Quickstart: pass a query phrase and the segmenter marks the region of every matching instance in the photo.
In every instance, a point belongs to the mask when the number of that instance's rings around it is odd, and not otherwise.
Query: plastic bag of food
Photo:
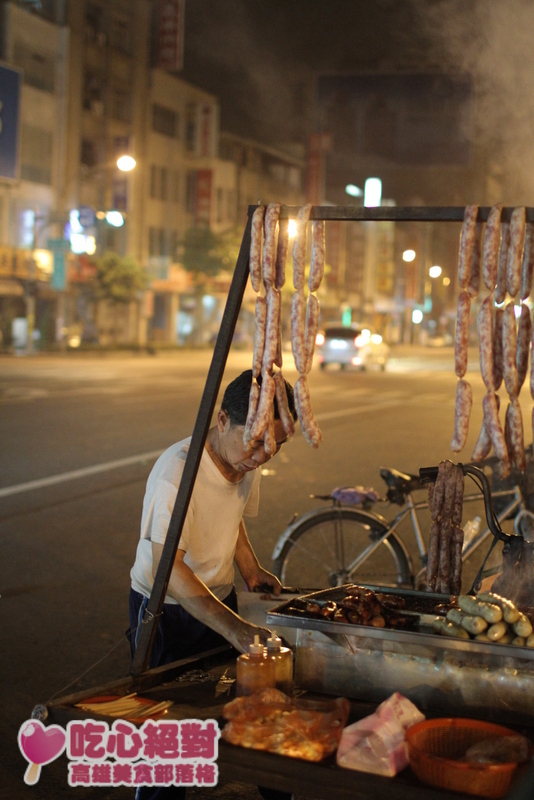
[[[262,750],[311,761],[319,761],[334,752],[338,745],[349,714],[350,704],[347,699],[321,700],[293,699],[278,690],[269,688],[245,697],[239,697],[223,706],[223,715],[228,721],[222,731],[222,738],[230,744]]]
[[[529,743],[527,739],[520,735],[483,740],[478,742],[471,746],[465,753],[464,760],[474,763],[490,764],[511,763],[522,763],[528,759],[529,753]]]
[[[343,731],[337,754],[337,762],[339,766],[389,777],[393,777],[408,765],[408,756],[405,733],[408,728],[426,718],[411,701],[396,692],[378,707],[375,713],[347,727]]]

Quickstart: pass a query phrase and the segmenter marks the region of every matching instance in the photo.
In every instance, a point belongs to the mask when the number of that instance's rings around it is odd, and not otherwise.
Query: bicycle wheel
[[[392,534],[383,542],[354,570],[351,566],[357,557],[387,531],[387,524],[371,514],[346,507],[333,507],[309,513],[296,523],[273,564],[273,570],[283,585],[301,588],[320,589],[356,582],[388,586],[412,585],[412,570],[408,553],[396,535]]]

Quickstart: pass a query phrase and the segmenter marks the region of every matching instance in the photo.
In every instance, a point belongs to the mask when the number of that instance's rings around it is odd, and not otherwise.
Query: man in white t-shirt
[[[270,459],[264,449],[263,440],[254,441],[246,452],[242,446],[252,374],[248,369],[227,386],[216,423],[209,431],[174,563],[150,661],[152,668],[207,650],[228,641],[241,652],[245,652],[257,633],[263,641],[268,632],[238,617],[234,580],[234,561],[250,591],[264,584],[272,585],[275,596],[282,590],[278,579],[260,566],[248,538],[243,517],[258,515],[260,467]],[[141,622],[161,555],[191,439],[185,439],[167,449],[157,461],[148,478],[142,513],[141,534],[135,562],[131,571],[130,614],[130,641],[133,655],[138,642]],[[278,451],[288,438],[280,419],[275,399],[275,435]],[[297,419],[291,386],[286,382],[289,407],[293,418]]]

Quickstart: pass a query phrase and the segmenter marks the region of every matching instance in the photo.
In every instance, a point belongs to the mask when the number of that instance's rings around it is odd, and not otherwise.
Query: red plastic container
[[[483,740],[499,738],[504,736],[517,735],[515,731],[499,725],[474,720],[458,718],[447,718],[423,721],[408,729],[406,736],[408,748],[410,766],[417,777],[423,782],[442,788],[488,798],[501,798],[506,794],[518,765],[514,763],[496,764],[477,764],[460,760],[471,745]]]

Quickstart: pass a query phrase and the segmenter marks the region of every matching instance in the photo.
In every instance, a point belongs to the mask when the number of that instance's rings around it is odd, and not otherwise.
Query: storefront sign
[[[19,143],[20,111],[20,97],[21,75],[20,71],[1,64],[0,69],[0,177],[9,180],[19,180]]]
[[[212,170],[198,170],[196,184],[196,222],[209,224],[211,215],[212,174]]]
[[[66,252],[70,249],[69,244],[65,239],[59,238],[52,238],[48,240],[48,249],[52,251],[53,255],[53,271],[50,283],[51,288],[61,291],[66,290]]]
[[[183,41],[185,6],[185,0],[159,0],[158,31],[158,67],[165,70],[174,71],[179,71],[183,69]]]

